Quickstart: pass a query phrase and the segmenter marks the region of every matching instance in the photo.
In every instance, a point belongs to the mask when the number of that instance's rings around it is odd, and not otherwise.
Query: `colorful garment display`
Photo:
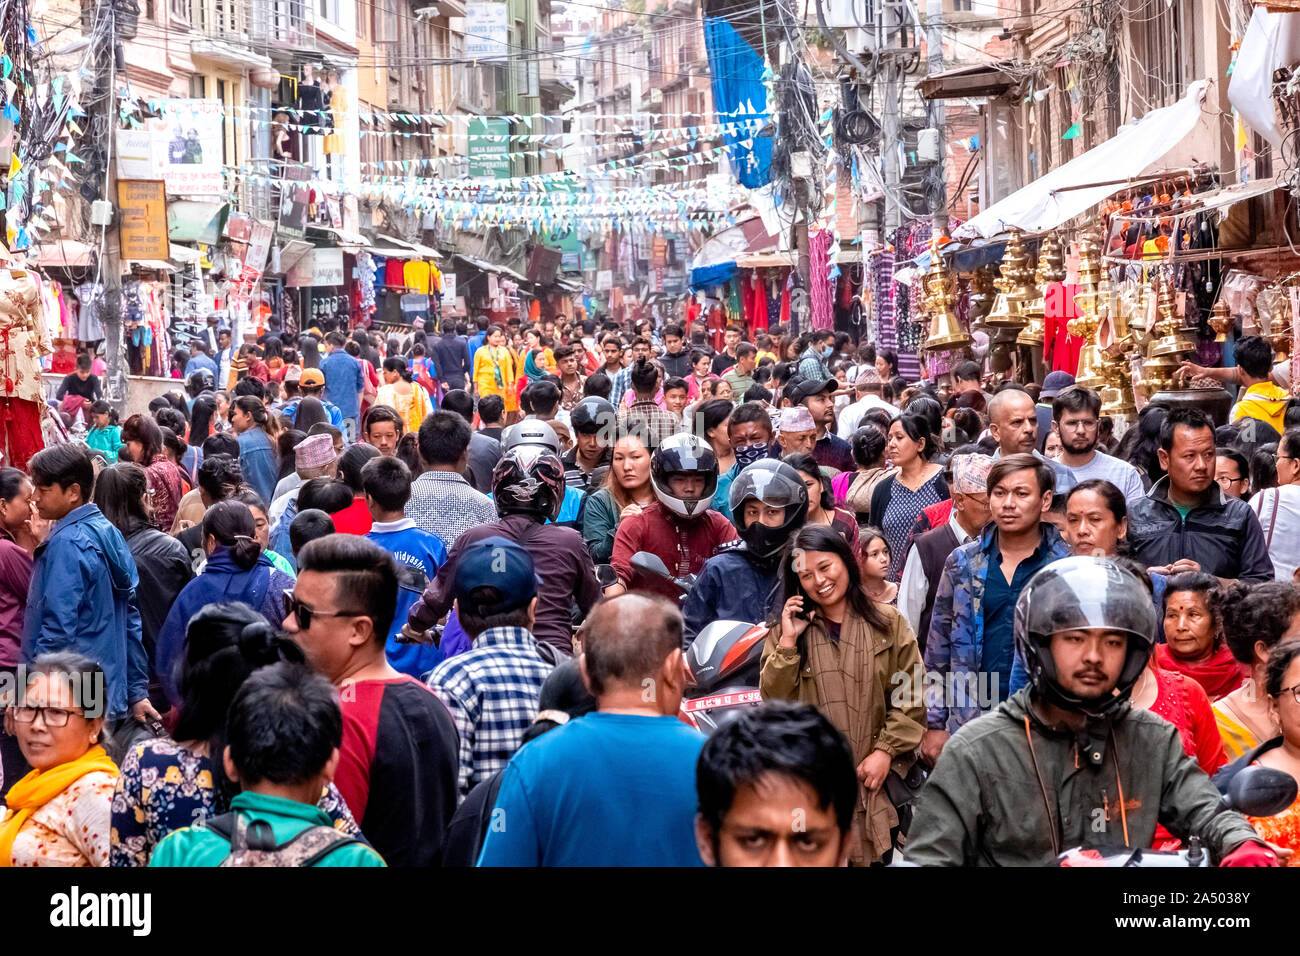
[[[816,330],[827,330],[833,328],[833,298],[834,292],[833,281],[829,277],[829,250],[834,237],[830,231],[816,231],[809,235],[811,322],[811,327]]]

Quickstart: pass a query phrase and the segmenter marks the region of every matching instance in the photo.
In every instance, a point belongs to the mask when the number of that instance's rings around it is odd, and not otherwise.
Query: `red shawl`
[[[1197,663],[1187,663],[1177,659],[1169,650],[1167,644],[1157,644],[1155,653],[1156,667],[1182,673],[1200,685],[1212,701],[1216,700],[1238,688],[1245,676],[1241,665],[1233,656],[1226,644],[1221,645],[1207,660]]]

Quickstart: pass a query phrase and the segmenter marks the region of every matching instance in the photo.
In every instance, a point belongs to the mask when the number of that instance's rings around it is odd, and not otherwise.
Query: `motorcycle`
[[[681,705],[680,718],[708,735],[739,714],[741,708],[761,704],[762,700],[758,687],[760,663],[767,627],[738,621],[718,620],[704,626],[684,655],[690,678]]]
[[[1296,801],[1298,790],[1296,779],[1284,771],[1251,765],[1236,774],[1221,797],[1217,812],[1235,811],[1251,817],[1267,817],[1282,812]],[[1057,863],[1063,867],[1207,867],[1211,865],[1198,836],[1188,838],[1186,847],[1175,852],[1157,851],[1141,848],[1108,854],[1076,847],[1061,854]]]
[[[705,733],[710,733],[738,714],[739,708],[761,704],[761,696],[758,689],[761,654],[767,629],[765,625],[729,620],[718,620],[708,624],[699,632],[685,654],[689,678],[680,711],[680,719]],[[673,584],[683,602],[696,582],[696,575],[674,577],[659,557],[649,552],[637,552],[630,559],[632,566],[643,574],[660,578]]]

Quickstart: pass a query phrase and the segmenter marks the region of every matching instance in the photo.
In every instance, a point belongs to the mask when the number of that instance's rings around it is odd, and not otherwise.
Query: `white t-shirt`
[[[1300,485],[1288,484],[1275,488],[1265,489],[1254,496],[1248,503],[1258,517],[1274,568],[1276,581],[1291,583],[1295,572],[1300,563]]]
[[[846,407],[839,413],[837,421],[837,436],[848,441],[859,425],[864,414],[873,408],[882,408],[893,418],[899,411],[879,397],[868,393],[863,398],[856,401]]]
[[[1118,487],[1127,502],[1145,494],[1143,483],[1139,474],[1134,466],[1120,459],[1098,452],[1088,464],[1080,467],[1070,468],[1076,479],[1076,484],[1087,480],[1098,479],[1105,480]]]

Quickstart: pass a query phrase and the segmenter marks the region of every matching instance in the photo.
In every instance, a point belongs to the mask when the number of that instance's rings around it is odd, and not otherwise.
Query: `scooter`
[[[1271,768],[1252,766],[1238,772],[1228,785],[1218,805],[1218,812],[1233,810],[1252,817],[1267,817],[1281,812],[1293,804],[1298,794],[1297,781],[1289,773]],[[1074,848],[1061,854],[1057,861],[1061,867],[1207,867],[1211,864],[1198,836],[1188,838],[1186,847],[1175,852],[1155,851],[1148,849],[1125,850],[1117,853],[1103,854],[1097,851]]]

